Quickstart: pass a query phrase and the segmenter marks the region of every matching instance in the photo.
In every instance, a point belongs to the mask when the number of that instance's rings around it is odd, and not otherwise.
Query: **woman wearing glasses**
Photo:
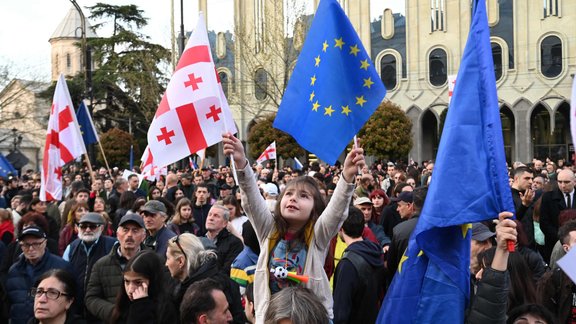
[[[30,294],[34,299],[34,319],[28,323],[39,323],[43,324],[48,323],[54,324],[81,323],[85,323],[85,321],[70,311],[75,300],[75,294],[77,286],[74,276],[67,271],[59,269],[54,269],[45,273],[39,278],[34,287],[30,290]]]
[[[166,289],[169,279],[165,273],[161,258],[153,251],[146,250],[140,252],[130,259],[123,272],[124,289],[120,289],[116,299],[116,303],[112,314],[110,324],[120,323],[156,324],[165,323],[170,324],[177,323],[179,316],[178,311],[167,296]]]
[[[189,233],[185,233],[169,239],[166,254],[166,264],[172,277],[180,282],[175,289],[173,296],[174,305],[179,309],[184,295],[189,286],[196,282],[207,278],[211,278],[219,282],[227,299],[234,323],[245,323],[245,318],[241,301],[238,284],[230,279],[230,277],[219,271],[216,252],[213,250],[207,250],[200,239],[194,235]]]

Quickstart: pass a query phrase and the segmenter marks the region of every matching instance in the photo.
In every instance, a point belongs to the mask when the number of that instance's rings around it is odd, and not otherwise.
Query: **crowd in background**
[[[288,265],[293,248],[288,232],[274,244],[263,246],[262,228],[252,220],[259,211],[244,207],[253,187],[243,179],[237,185],[229,166],[206,167],[201,170],[175,169],[156,181],[143,180],[135,174],[126,177],[117,169],[98,168],[92,175],[83,167],[72,165],[62,171],[62,201],[47,203],[39,200],[40,174],[29,170],[19,176],[0,178],[0,275],[3,321],[13,323],[48,322],[57,318],[62,323],[198,323],[203,321],[244,323],[255,321],[254,278],[262,262],[267,276],[276,277],[269,285],[273,295],[266,308],[280,307],[271,313],[289,316],[319,316],[311,322],[323,323],[330,317],[334,323],[374,322],[388,286],[401,263],[402,256],[425,200],[427,185],[435,178],[433,161],[402,163],[379,161],[359,169],[354,179],[341,179],[344,165],[305,164],[303,169],[275,168],[272,164],[247,166],[263,203],[260,207],[273,217],[282,211],[280,204],[290,183],[305,178],[313,184],[325,206],[334,199],[339,182],[353,181],[349,211],[327,243],[322,264],[325,277],[330,279],[333,314],[314,290],[302,289],[306,282],[302,261]],[[503,287],[506,309],[501,320],[506,321],[531,314],[548,323],[576,322],[576,286],[558,267],[557,262],[576,242],[576,206],[574,202],[574,171],[565,161],[535,160],[527,164],[517,162],[510,166],[510,184],[516,208],[515,233],[518,251],[510,254],[503,272],[507,277]],[[498,252],[497,229],[493,223],[473,224],[470,268],[473,306],[475,294]],[[302,307],[302,315],[275,305],[309,299]],[[470,322],[475,322],[484,314],[472,306]],[[287,280],[286,274],[268,273],[277,268],[300,279]],[[274,253],[286,238],[285,257]],[[301,253],[317,253],[305,244]],[[268,256],[265,261],[259,261],[262,255]]]

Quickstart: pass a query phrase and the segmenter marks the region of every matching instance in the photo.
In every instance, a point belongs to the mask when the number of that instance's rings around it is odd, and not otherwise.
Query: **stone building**
[[[533,158],[571,158],[573,150],[569,129],[569,99],[576,66],[576,2],[567,0],[541,1],[506,0],[487,0],[487,6],[505,146],[508,161],[529,161]],[[452,0],[405,0],[405,13],[395,13],[388,9],[380,13],[370,13],[371,0],[339,0],[360,36],[388,90],[386,98],[401,106],[413,123],[413,148],[409,157],[417,161],[433,159],[438,151],[440,116],[448,106],[448,80],[457,73],[467,38],[472,11],[470,1]],[[226,76],[228,97],[240,130],[240,135],[244,140],[248,130],[262,114],[277,109],[281,92],[293,63],[289,58],[282,58],[273,51],[280,44],[289,44],[282,39],[284,34],[283,23],[287,13],[281,1],[265,0],[229,0],[229,5],[234,5],[234,21],[237,34],[233,46],[235,56],[233,66],[217,65],[222,78]],[[199,7],[211,17],[207,0],[199,0]],[[294,43],[297,48],[300,29],[296,28]],[[380,18],[371,21],[372,15]]]

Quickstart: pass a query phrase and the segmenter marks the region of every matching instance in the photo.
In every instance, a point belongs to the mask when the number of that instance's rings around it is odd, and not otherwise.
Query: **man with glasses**
[[[141,215],[144,221],[145,227],[147,232],[147,236],[144,242],[146,246],[154,251],[163,258],[165,258],[166,252],[168,245],[168,240],[177,235],[174,232],[166,227],[167,211],[166,207],[162,202],[154,200],[150,200],[141,208]]]
[[[119,223],[117,234],[118,241],[113,247],[109,254],[103,257],[94,264],[87,286],[85,298],[85,305],[89,312],[103,322],[108,322],[111,317],[118,291],[123,288],[123,270],[128,261],[137,254],[140,250],[145,248],[142,244],[146,236],[145,226],[142,217],[129,211],[126,215],[122,217]]]
[[[82,216],[76,227],[78,234],[78,238],[68,245],[63,255],[63,259],[70,262],[80,284],[81,292],[80,297],[83,297],[94,264],[101,258],[110,253],[113,246],[116,241],[115,239],[107,236],[102,236],[104,221],[101,215],[97,213],[91,212]]]
[[[549,263],[552,250],[558,239],[557,235],[559,227],[558,219],[560,212],[565,209],[572,209],[576,207],[574,200],[574,186],[575,178],[574,173],[570,170],[561,170],[557,175],[558,188],[548,192],[543,193],[542,198],[540,214],[540,227],[545,236],[545,244],[543,253],[543,257],[546,262]]]
[[[46,235],[40,227],[35,226],[31,226],[22,230],[18,238],[18,242],[23,252],[23,257],[9,269],[6,284],[6,288],[10,305],[10,318],[12,324],[26,323],[34,316],[33,311],[33,298],[30,298],[29,293],[33,285],[43,273],[51,269],[63,269],[72,272],[70,264],[58,256],[50,253],[46,248]]]

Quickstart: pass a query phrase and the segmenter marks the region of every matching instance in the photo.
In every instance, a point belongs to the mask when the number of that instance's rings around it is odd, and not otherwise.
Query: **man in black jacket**
[[[380,298],[383,288],[383,277],[384,265],[381,257],[382,251],[378,245],[370,241],[361,239],[364,226],[363,212],[352,206],[349,211],[349,215],[339,232],[339,236],[348,246],[336,268],[334,278],[334,323],[374,323],[378,315]]]
[[[216,249],[218,256],[218,261],[221,271],[229,276],[232,262],[243,249],[243,244],[241,240],[232,234],[226,229],[230,216],[229,210],[225,207],[221,205],[213,205],[209,212],[206,221],[206,237],[216,245]]]
[[[109,254],[103,257],[94,264],[87,288],[85,298],[85,304],[90,313],[105,323],[110,320],[115,304],[117,294],[120,289],[123,289],[123,270],[127,262],[140,251],[143,247],[142,243],[146,236],[145,226],[141,216],[128,211],[128,213],[120,219],[117,233],[118,243],[114,245]]]
[[[545,236],[545,247],[542,255],[545,261],[549,263],[552,250],[558,240],[559,218],[560,211],[567,209],[571,209],[575,207],[574,201],[575,197],[574,192],[575,177],[573,172],[570,170],[563,170],[558,173],[557,178],[558,188],[543,194],[542,199],[540,213],[540,227]]]
[[[514,170],[514,175],[512,187],[512,193],[514,204],[515,204],[516,218],[521,222],[527,237],[529,247],[535,249],[536,247],[534,237],[534,226],[532,216],[532,204],[534,197],[534,192],[532,189],[533,174],[531,169],[525,166],[520,166]]]

